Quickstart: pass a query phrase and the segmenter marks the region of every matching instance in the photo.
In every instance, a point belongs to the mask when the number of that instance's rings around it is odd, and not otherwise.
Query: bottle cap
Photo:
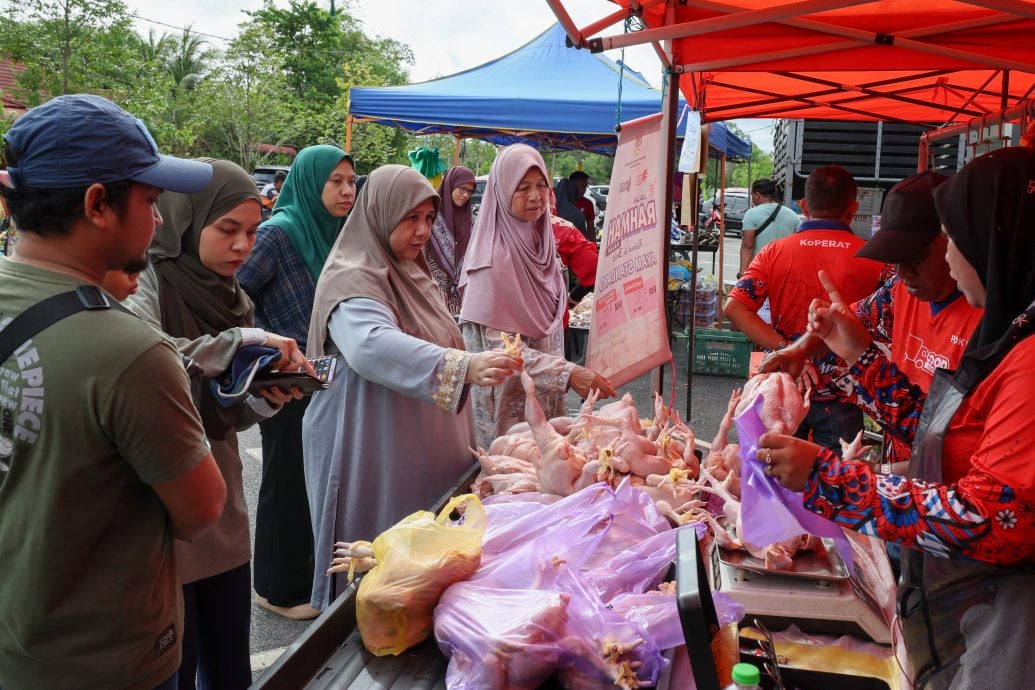
[[[758,668],[751,664],[747,663],[738,663],[733,666],[732,673],[732,680],[736,683],[742,685],[758,685],[760,678],[760,673]]]

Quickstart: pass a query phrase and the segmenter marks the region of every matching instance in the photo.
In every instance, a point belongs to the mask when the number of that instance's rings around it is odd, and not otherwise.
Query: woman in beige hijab
[[[473,463],[468,448],[474,444],[471,410],[467,402],[469,385],[496,386],[519,368],[519,361],[499,351],[465,353],[463,340],[421,253],[436,216],[439,198],[435,190],[417,170],[390,164],[372,172],[319,278],[308,340],[309,356],[338,355],[336,380],[329,389],[315,393],[303,421],[303,435],[306,482],[314,525],[317,565],[311,605],[322,610],[344,589],[344,582],[324,575],[320,563],[329,563],[335,541],[370,540],[408,514],[429,507],[449,489]]]

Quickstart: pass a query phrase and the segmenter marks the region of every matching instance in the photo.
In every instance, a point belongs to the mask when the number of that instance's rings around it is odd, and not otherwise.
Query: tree
[[[167,34],[163,32],[160,37],[156,36],[155,29],[150,27],[147,40],[140,38],[137,48],[140,57],[144,64],[157,65],[164,65],[175,49],[175,39]]]
[[[69,93],[122,91],[133,87],[132,75],[140,59],[133,49],[140,42],[131,28],[130,18],[123,0],[26,0],[8,5],[7,21],[0,23],[0,44],[5,55],[27,66],[18,78],[22,96],[31,107],[52,96]]]
[[[283,145],[292,141],[297,133],[294,123],[289,87],[283,74],[266,60],[256,59],[267,39],[252,27],[242,32],[232,43],[226,54],[207,79],[201,82],[192,94],[194,101],[186,126],[197,134],[197,147],[207,155],[233,160],[247,170],[265,161],[256,149],[258,143]]]
[[[390,39],[368,37],[362,32],[359,22],[349,15],[347,2],[334,16],[311,1],[290,0],[287,9],[277,8],[271,0],[266,0],[262,9],[248,13],[251,18],[244,31],[264,37],[266,45],[254,55],[282,74],[289,91],[283,95],[291,109],[291,124],[295,131],[290,145],[298,147],[331,141],[344,144],[348,88],[352,86],[378,86],[407,83],[406,65],[412,63],[412,53],[408,47]],[[367,146],[374,161],[400,148],[405,137],[369,129],[355,133],[360,150]]]
[[[191,90],[198,85],[208,70],[210,61],[215,55],[215,51],[204,47],[208,44],[188,26],[179,38],[172,40],[172,49],[164,60],[166,68],[173,80],[177,93],[181,90]]]

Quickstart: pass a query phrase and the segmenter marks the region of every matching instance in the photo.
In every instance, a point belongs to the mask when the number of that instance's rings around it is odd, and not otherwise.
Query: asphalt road
[[[696,375],[691,380],[686,373],[686,339],[674,338],[672,344],[675,367],[666,367],[664,378],[664,395],[667,400],[674,392],[677,409],[685,415],[685,401],[688,388],[691,392],[691,415],[688,422],[697,437],[710,442],[717,431],[732,389],[743,385],[746,379]],[[278,658],[287,645],[291,644],[311,622],[287,620],[253,604],[251,641],[252,667],[255,679]],[[238,435],[244,463],[244,483],[251,524],[254,531],[254,512],[261,475],[261,442],[257,426]],[[649,374],[618,390],[620,394],[631,393],[642,416],[654,416]],[[733,281],[739,266],[739,239],[726,238],[724,250],[725,256],[723,275],[724,281]],[[711,271],[711,255],[702,254],[699,262],[706,271]],[[573,394],[569,394],[569,407],[577,411],[581,401]],[[675,386],[673,386],[673,370],[675,374]]]

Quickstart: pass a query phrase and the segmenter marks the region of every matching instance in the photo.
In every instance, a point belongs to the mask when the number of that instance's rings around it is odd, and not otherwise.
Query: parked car
[[[256,183],[258,189],[261,191],[264,186],[273,182],[275,174],[279,171],[288,172],[291,166],[273,165],[263,165],[261,166],[256,166],[253,171],[252,176]]]
[[[472,215],[476,216],[479,210],[484,191],[487,183],[488,175],[475,176],[475,190],[470,200],[472,211]]]
[[[597,208],[600,212],[606,210],[607,198],[609,189],[609,185],[589,185],[587,192],[594,200]]]
[[[747,188],[728,188],[725,193],[725,208],[723,213],[726,235],[738,237],[742,235],[744,214],[750,206],[750,194]],[[717,220],[717,214],[713,211],[719,204],[719,197],[717,193],[713,198],[706,200],[702,205],[698,215],[698,226],[704,229],[711,227]]]

